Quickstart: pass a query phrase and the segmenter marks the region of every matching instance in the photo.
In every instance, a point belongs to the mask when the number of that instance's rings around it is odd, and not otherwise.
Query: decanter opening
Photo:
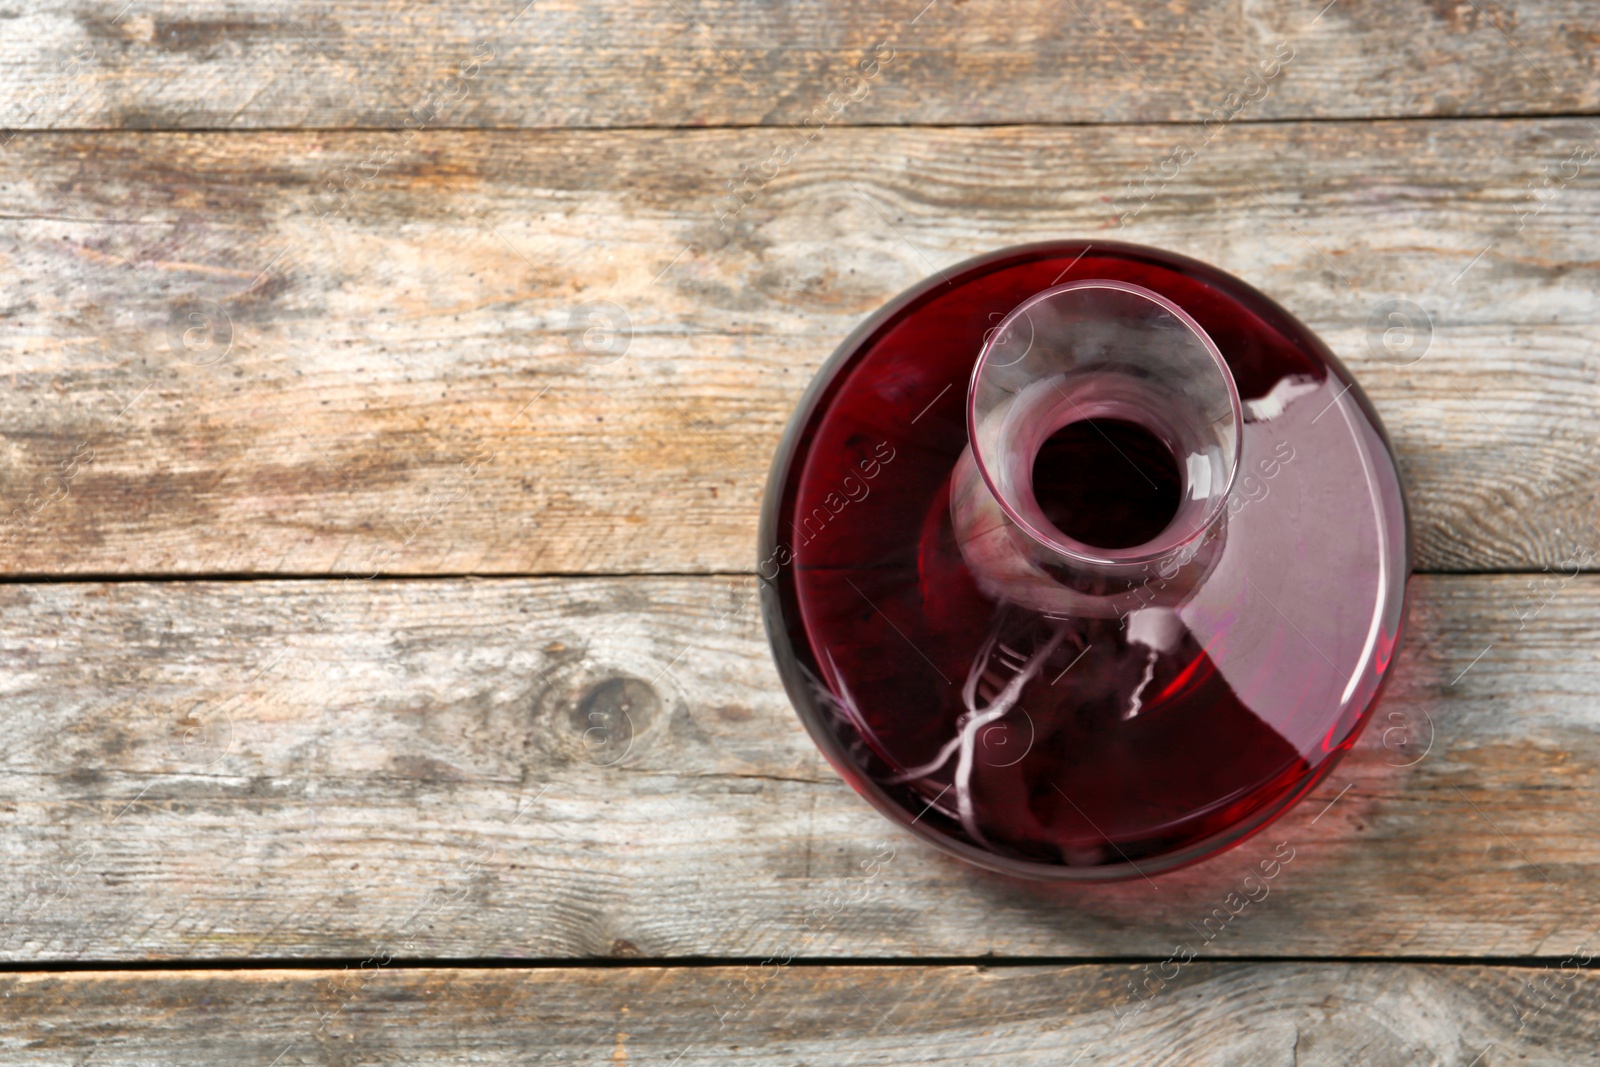
[[[1198,323],[1172,301],[1140,285],[1097,278],[1053,287],[1027,298],[988,333],[973,372],[968,399],[968,428],[976,469],[1008,519],[1046,555],[1068,564],[1102,571],[1158,562],[1201,536],[1221,519],[1238,460],[1241,412],[1235,381],[1217,346]],[[1155,534],[1130,544],[1099,545],[1071,536],[1070,529],[1099,525],[1101,517],[1083,513],[1068,519],[1065,528],[1047,516],[1033,489],[1037,456],[1056,433],[1074,423],[1125,422],[1156,438],[1180,465],[1182,485],[1174,512]],[[1087,512],[1091,502],[1083,498],[1073,510]]]
[[[1030,488],[1046,520],[1066,537],[1095,548],[1116,549],[1132,548],[1155,540],[1176,517],[1184,486],[1179,462],[1163,438],[1138,422],[1117,418],[1091,418],[1072,422],[1053,432],[1035,454]]]
[[[1199,324],[1172,301],[1144,287],[1120,281],[1095,279],[1051,287],[1024,300],[987,334],[973,371],[968,399],[969,452],[956,465],[950,501],[956,541],[979,586],[994,598],[1058,617],[1122,618],[1142,608],[1176,605],[1205,575],[1221,550],[1228,495],[1238,463],[1242,415],[1234,378],[1216,345]]]

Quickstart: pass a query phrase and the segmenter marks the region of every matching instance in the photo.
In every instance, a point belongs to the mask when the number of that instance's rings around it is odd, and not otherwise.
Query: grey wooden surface
[[[603,5],[531,0],[468,0],[447,4],[403,5],[383,0],[236,0],[223,6],[86,0],[18,9],[0,37],[0,84],[17,103],[0,124],[28,128],[389,128],[427,105],[431,125],[507,128],[768,125],[799,123],[832,94],[855,95],[838,121],[884,125],[1192,121],[1241,89],[1247,70],[1283,43],[1293,48],[1290,72],[1258,109],[1265,118],[1522,115],[1588,111],[1600,106],[1594,63],[1597,35],[1593,7],[1579,0],[1535,4],[1471,0],[1389,5],[1359,0],[1188,0],[1173,4],[940,0],[871,4],[821,0],[758,4],[727,0],[625,0]],[[845,80],[875,53],[889,57],[863,90]],[[466,65],[465,92],[449,83]],[[429,96],[447,104],[435,118]]]
[[[1600,783],[1600,577],[1578,577],[1523,622],[1516,615],[1526,576],[1418,576],[1410,631],[1388,698],[1354,752],[1301,806],[1241,848],[1151,883],[1045,888],[979,875],[899,834],[836,778],[797,723],[770,663],[749,577],[550,579],[83,583],[0,585],[0,643],[8,662],[0,839],[7,851],[5,956],[13,961],[366,957],[377,945],[404,939],[396,958],[762,957],[803,945],[806,958],[1148,957],[1193,932],[1280,844],[1296,854],[1270,892],[1207,944],[1207,956],[1543,957],[1574,952],[1598,935],[1600,817],[1591,801]],[[853,902],[819,924],[808,917],[841,895]],[[894,857],[865,879],[883,843]]]
[[[0,493],[8,501],[63,491],[47,478],[83,444],[95,452],[65,493],[12,532],[0,568],[12,574],[331,574],[349,573],[461,574],[749,572],[762,483],[783,426],[813,372],[861,317],[934,270],[998,246],[1067,235],[1151,243],[1219,264],[1270,294],[1318,331],[1357,374],[1393,434],[1410,487],[1421,567],[1454,571],[1554,568],[1573,554],[1595,517],[1600,190],[1593,165],[1539,201],[1525,183],[1587,145],[1600,157],[1600,123],[1575,119],[1240,124],[1227,129],[1125,226],[1117,225],[1119,184],[1162,159],[1182,132],[1169,126],[830,129],[722,227],[715,206],[717,185],[770,152],[766,130],[465,133],[21,134],[0,153],[0,182],[13,206],[0,231],[13,316],[6,322]],[[1369,322],[1387,300],[1417,303],[1433,324],[1396,357]],[[575,309],[603,302],[628,316],[592,353],[570,326]],[[358,176],[339,200],[318,197],[317,186],[351,166]]]
[[[1319,2],[775,4],[169,4],[88,3],[20,8],[0,18],[0,646],[1,1050],[14,1063],[836,1063],[1594,1063],[1600,1007],[1588,963],[1596,932],[1597,629],[1595,427],[1600,416],[1600,103],[1595,4]],[[1390,429],[1411,493],[1419,562],[1411,625],[1386,703],[1350,758],[1304,804],[1240,849],[1153,883],[1045,890],[972,872],[902,836],[841,784],[799,729],[771,667],[753,597],[754,530],[771,450],[808,379],[861,317],[935,269],[1007,244],[1056,237],[1135,241],[1171,248],[1236,272],[1313,326],[1356,373]],[[1372,316],[1391,299],[1420,305],[1428,327],[1388,347]],[[588,713],[626,700],[631,716],[597,748],[583,743]],[[1286,856],[1266,898],[1240,907],[1243,870]],[[622,310],[614,333],[583,334],[574,317],[600,303]]]
[[[1407,964],[1166,962],[1149,965],[864,967],[757,964],[733,967],[507,970],[376,968],[14,975],[0,981],[4,1003],[30,1020],[26,1029],[0,1038],[8,1062],[26,1066],[87,1061],[120,1067],[147,1063],[142,1051],[159,1049],[165,1065],[207,1067],[221,1062],[287,1065],[392,1063],[493,1065],[646,1064],[1012,1065],[1051,1067],[1072,1063],[1175,1067],[1486,1064],[1592,1065],[1600,1061],[1593,1035],[1600,1016],[1593,991],[1557,965],[1547,969]]]

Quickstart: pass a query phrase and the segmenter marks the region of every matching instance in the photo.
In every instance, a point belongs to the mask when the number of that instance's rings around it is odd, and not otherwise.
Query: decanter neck
[[[1052,613],[1113,617],[1145,605],[1176,603],[1202,577],[1219,548],[1226,517],[1226,500],[1238,461],[1240,404],[1232,376],[1212,339],[1181,307],[1147,289],[1116,280],[1074,282],[1038,293],[1015,309],[988,336],[973,375],[968,400],[969,448],[958,464],[951,502],[958,543],[977,577],[997,595]],[[1059,461],[1102,464],[1100,470],[1067,472],[1104,483],[1143,478],[1156,488],[1153,473],[1106,433],[1106,426],[1125,426],[1164,455],[1175,483],[1170,517],[1158,516],[1134,544],[1096,537],[1095,500],[1041,500],[1038,477],[1047,441],[1071,427],[1083,438],[1098,432],[1103,448]]]

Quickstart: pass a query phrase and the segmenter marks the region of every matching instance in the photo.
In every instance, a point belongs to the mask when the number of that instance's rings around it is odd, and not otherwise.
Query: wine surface
[[[1127,548],[1148,543],[1164,530],[1176,512],[1183,486],[1177,461],[1168,447],[1147,428],[1123,419],[1089,418],[1068,424],[1049,436],[1034,459],[1031,487],[1044,513],[1055,527],[1079,542],[1101,548]]]

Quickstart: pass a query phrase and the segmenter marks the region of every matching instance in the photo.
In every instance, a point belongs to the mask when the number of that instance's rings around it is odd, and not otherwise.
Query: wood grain
[[[959,967],[753,967],[499,970],[421,969],[29,974],[0,977],[5,1029],[0,1044],[11,1064],[328,1065],[400,1062],[411,1064],[694,1064],[738,1062],[762,1065],[1068,1064],[1219,1065],[1347,1064],[1358,1067],[1600,1064],[1592,1033],[1600,1019],[1600,980],[1592,971],[1564,974],[1557,968],[1349,964],[1192,963],[1185,966]]]
[[[1153,882],[1046,889],[985,876],[936,854],[880,817],[836,778],[800,728],[774,675],[748,579],[676,578],[0,585],[0,651],[7,663],[0,785],[0,928],[9,960],[319,958],[757,957],[1158,956],[1190,941],[1200,956],[1560,956],[1595,940],[1600,824],[1592,799],[1600,785],[1600,578],[1580,576],[1525,602],[1526,577],[1417,577],[1413,621],[1386,705],[1351,757],[1306,802],[1240,849]],[[1264,858],[1292,854],[1258,904],[1228,902]]]
[[[833,123],[1198,122],[1234,94],[1253,91],[1246,77],[1286,44],[1294,57],[1249,109],[1250,118],[1354,117],[1549,114],[1600,107],[1595,4],[1590,0],[1375,3],[1365,0],[1197,1],[1157,6],[1130,1],[1058,6],[1007,0],[914,0],[887,5],[814,1],[757,6],[729,0],[569,4],[469,1],[429,7],[382,2],[239,0],[218,11],[191,4],[89,0],[32,7],[7,19],[0,45],[0,128],[126,128],[399,127],[412,115],[431,125],[480,127],[798,125],[835,95],[857,94]],[[876,52],[893,57],[863,84],[849,81]]]
[[[1600,261],[1595,260],[1600,183],[1576,153],[1600,146],[1600,125],[1581,120],[1319,123],[1228,127],[1122,228],[1123,186],[1187,135],[1170,127],[828,130],[720,228],[714,201],[722,180],[770,153],[770,132],[20,135],[0,157],[6,388],[0,398],[0,499],[11,514],[0,570],[14,574],[477,574],[749,572],[762,484],[781,429],[813,372],[856,323],[899,290],[970,255],[1026,240],[1087,234],[1159,245],[1214,262],[1260,287],[1318,330],[1357,374],[1388,424],[1410,485],[1421,568],[1458,571],[1557,567],[1595,539],[1594,427],[1600,415]],[[1432,316],[1432,336],[1421,361],[1395,367],[1372,346],[1371,316],[1388,299],[1412,299]],[[585,315],[599,301],[623,308],[627,326],[610,333]],[[316,191],[348,166],[355,178],[340,199]],[[1529,181],[1574,171],[1534,197]]]

